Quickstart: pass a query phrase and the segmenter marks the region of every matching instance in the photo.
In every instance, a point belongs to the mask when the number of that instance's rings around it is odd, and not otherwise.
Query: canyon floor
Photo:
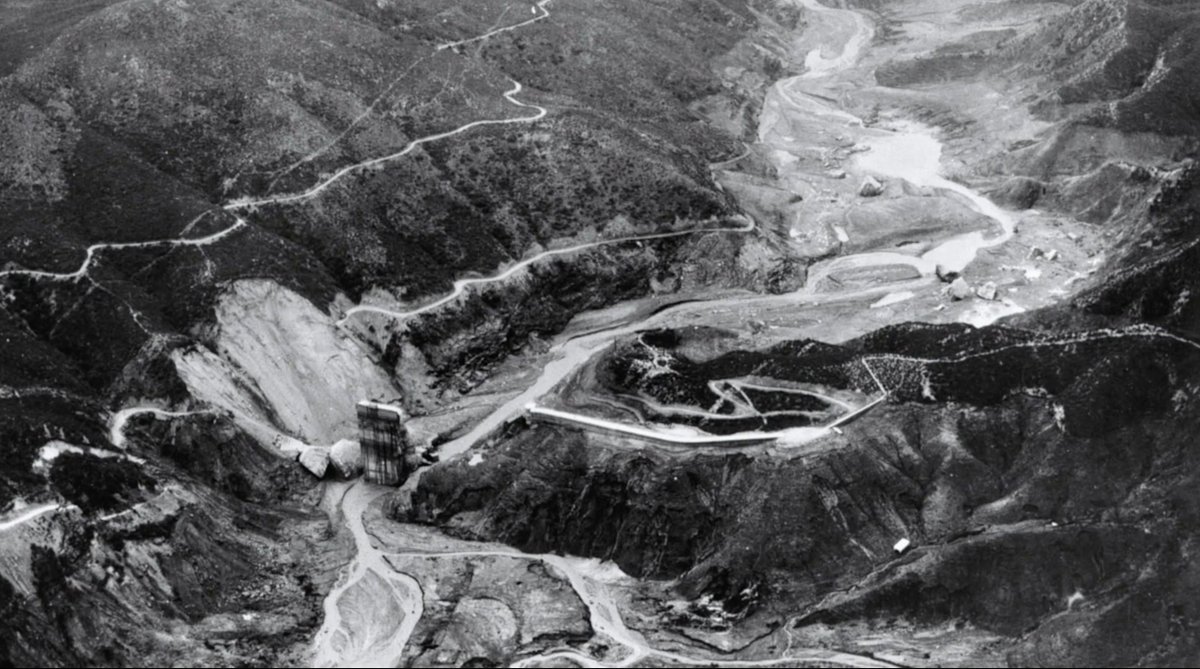
[[[614,341],[639,330],[702,327],[732,332],[742,349],[761,349],[786,340],[848,341],[888,325],[911,322],[989,325],[1004,317],[1068,301],[1102,262],[1107,244],[1091,225],[1058,213],[1004,210],[979,192],[989,183],[972,158],[1001,153],[1008,144],[1035,136],[1047,126],[1011,100],[1012,92],[977,81],[910,92],[874,84],[874,69],[903,55],[929,53],[973,34],[1019,28],[1031,18],[1016,5],[977,21],[962,20],[963,3],[907,3],[882,15],[823,5],[804,1],[806,24],[788,47],[806,71],[770,86],[759,120],[757,136],[741,155],[714,168],[716,178],[761,225],[785,236],[799,255],[828,258],[810,266],[804,288],[775,296],[741,292],[650,298],[579,315],[542,353],[515,358],[463,401],[472,429],[439,447],[443,458],[468,458],[472,467],[486,459],[474,446],[522,414],[530,403],[554,404],[570,389],[566,379]],[[518,553],[502,545],[464,542],[426,527],[399,524],[379,512],[387,495],[367,508],[358,503],[343,509],[349,516],[366,511],[356,570],[369,555],[383,555],[382,577],[419,581],[400,601],[401,622],[379,633],[377,648],[389,647],[391,665],[453,665],[475,658],[518,660],[515,666],[693,666],[853,666],[1002,664],[1010,646],[1001,636],[968,626],[942,629],[863,629],[822,639],[819,647],[804,646],[812,638],[790,632],[790,618],[757,616],[728,630],[667,621],[679,603],[669,584],[640,581],[596,560]],[[717,446],[724,456],[741,449],[759,456],[792,458],[788,448],[816,449],[832,432],[817,429],[800,443],[760,447]],[[952,109],[966,131],[948,131],[925,122],[930,108]],[[416,418],[413,427],[444,432],[459,409],[452,404],[435,417]],[[972,290],[952,296],[947,287],[954,275],[966,279]],[[599,436],[589,440],[639,450],[637,442]],[[860,184],[875,178],[882,188],[864,197]],[[680,445],[671,458],[706,450],[701,446]],[[358,644],[339,660],[362,663]],[[891,37],[885,45],[872,39],[885,28]],[[861,407],[873,397],[854,397]],[[370,588],[364,579],[352,588]]]
[[[1190,553],[1200,546],[1193,428],[1200,423],[1199,346],[1194,293],[1196,143],[1187,102],[1154,103],[1157,87],[1186,91],[1192,11],[1161,2],[969,0],[623,2],[299,3],[258,8],[213,2],[100,4],[0,14],[19,44],[3,54],[0,136],[17,148],[3,166],[0,270],[3,432],[13,464],[0,480],[0,611],[10,614],[0,663],[375,666],[944,666],[1186,664],[1200,649]],[[408,438],[428,459],[398,489],[366,483],[353,460],[354,403],[367,399],[404,405]],[[144,37],[169,35],[179,51],[200,49],[215,76]],[[208,51],[226,27],[251,37]],[[304,34],[294,55],[276,35]]]

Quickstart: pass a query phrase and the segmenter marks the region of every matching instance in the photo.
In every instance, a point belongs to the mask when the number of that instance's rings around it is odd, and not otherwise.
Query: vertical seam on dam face
[[[369,482],[380,485],[398,485],[408,476],[406,463],[413,453],[404,423],[406,416],[401,408],[369,401],[360,401],[356,408],[360,442],[364,463],[364,478]]]

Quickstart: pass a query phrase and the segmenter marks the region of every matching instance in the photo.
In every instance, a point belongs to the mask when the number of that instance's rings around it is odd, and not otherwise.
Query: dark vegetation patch
[[[0,498],[0,507],[6,506],[13,498],[30,496],[45,489],[45,479],[31,470],[39,449],[53,438],[76,444],[104,444],[107,437],[102,427],[96,419],[101,410],[99,406],[81,398],[61,398],[34,395],[29,397],[0,399]]]
[[[655,232],[679,222],[699,221],[733,213],[729,203],[711,187],[707,174],[693,170],[702,161],[682,151],[664,152],[663,147],[595,115],[570,112],[529,128],[482,128],[457,140],[429,145],[424,152],[380,172],[355,175],[323,196],[323,206],[284,206],[264,208],[253,220],[274,232],[312,250],[352,295],[374,286],[402,286],[408,299],[447,291],[454,279],[472,271],[488,275],[501,265],[522,258],[535,243],[543,245],[586,229],[602,229],[619,216],[627,221],[625,235]]]
[[[39,388],[58,389],[67,392],[85,392],[86,387],[78,381],[79,369],[71,360],[39,338],[4,305],[0,305],[0,386],[15,393],[25,389]]]
[[[0,7],[0,78],[9,75],[23,63],[33,57],[58,36],[89,15],[119,1],[115,0],[40,0],[35,2],[9,2]]]
[[[1188,160],[1158,186],[1151,197],[1147,212],[1130,228],[1122,231],[1117,252],[1102,279],[1076,297],[1073,306],[1084,311],[1108,317],[1124,317],[1181,328],[1195,335],[1200,333],[1200,287],[1195,269],[1200,261],[1200,168],[1194,160]]]
[[[468,487],[461,486],[456,467],[439,467],[426,472],[415,513],[423,520],[448,520],[461,510],[488,508],[488,534],[529,552],[562,551],[611,559],[634,576],[677,574],[694,564],[714,538],[718,529],[712,521],[732,510],[727,500],[712,495],[723,490],[719,482],[734,477],[752,462],[743,456],[700,459],[687,476],[677,476],[650,457],[623,454],[604,467],[596,467],[580,433],[556,428],[537,427],[508,442],[481,478]],[[510,485],[518,475],[546,483],[530,487]],[[661,490],[663,495],[640,495],[642,490]],[[521,454],[536,452],[540,455],[534,462]]]
[[[152,448],[181,472],[201,482],[207,487],[229,494],[239,500],[255,503],[278,503],[290,497],[295,491],[305,489],[313,484],[313,480],[292,461],[281,457],[235,427],[227,417],[210,414],[197,414],[167,421],[146,417],[143,422],[131,421],[126,432]]]
[[[110,458],[100,457],[85,453],[64,452],[55,459],[50,472],[50,480],[54,487],[66,500],[77,505],[87,513],[112,510],[133,504],[155,489],[155,480],[145,472],[141,466],[127,459],[114,457]]]
[[[741,392],[761,411],[823,411],[829,408],[826,402],[814,396],[800,393],[777,391],[768,391],[751,388],[742,388]]]
[[[479,296],[424,316],[410,325],[407,337],[422,350],[438,376],[458,378],[470,385],[462,376],[472,374],[524,347],[531,334],[546,335],[559,331],[578,310],[599,308],[620,300],[645,295],[648,278],[661,261],[650,247],[640,248],[632,245],[628,248],[610,248],[569,259],[554,259],[529,267],[528,276],[519,288],[509,286],[485,290]],[[397,360],[400,353],[398,340],[393,339],[385,353],[385,361]],[[480,330],[466,341],[452,339],[455,332],[470,331],[475,328]]]

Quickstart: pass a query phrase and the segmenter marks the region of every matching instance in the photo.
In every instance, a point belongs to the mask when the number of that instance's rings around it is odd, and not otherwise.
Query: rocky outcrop
[[[1195,267],[1200,254],[1200,244],[1194,231],[1200,205],[1200,166],[1189,160],[1164,177],[1153,191],[1144,207],[1120,235],[1120,250],[1089,288],[1075,299],[1074,306],[1085,311],[1110,317],[1122,317],[1171,325],[1193,333],[1200,332],[1200,305],[1196,298],[1200,293]]]
[[[364,464],[362,448],[360,443],[355,440],[343,439],[335,443],[330,449],[330,462],[337,470],[341,476],[348,478],[356,477],[362,473]]]
[[[1200,53],[1189,36],[1198,18],[1193,11],[1180,11],[1180,6],[1167,0],[1136,2],[1128,0],[1086,0],[1004,47],[1007,57],[1017,64],[1021,75],[1044,77],[1052,90],[1042,104],[1048,109],[1063,104],[1094,104],[1096,112],[1088,121],[1130,132],[1153,132],[1167,134],[1192,134],[1196,128],[1195,118],[1184,110],[1195,104],[1196,63]]]
[[[956,277],[945,289],[946,294],[955,300],[961,300],[969,298],[972,293],[972,289],[965,279],[961,277]]]
[[[323,478],[328,470],[330,463],[330,456],[328,447],[316,446],[309,446],[302,449],[298,456],[298,462],[310,473],[318,479]]]
[[[1012,177],[987,193],[988,197],[998,204],[1003,207],[1020,210],[1033,208],[1046,192],[1046,184],[1034,179],[1026,177]]]
[[[859,196],[864,197],[875,197],[884,193],[884,184],[877,179],[871,176],[867,176],[861,184],[858,191]]]
[[[489,557],[470,563],[446,560],[432,570],[424,557],[396,557],[391,562],[396,568],[407,573],[425,574],[428,581],[421,586],[431,597],[405,651],[406,666],[473,666],[477,664],[508,665],[518,660],[512,648],[549,647],[586,642],[593,634],[588,610],[560,573],[539,561],[506,557]]]
[[[296,465],[261,446],[226,418],[199,413],[168,421],[149,415],[133,417],[127,425],[128,458],[96,458],[65,453],[56,458],[47,483],[50,492],[72,499],[76,504],[5,531],[0,578],[0,608],[6,616],[0,631],[0,659],[18,666],[170,663],[182,652],[202,663],[216,665],[293,662],[318,619],[321,594],[330,584],[322,559],[340,560],[340,541],[318,542],[328,522],[309,508],[310,481],[298,473]],[[105,433],[97,429],[90,444],[109,449]],[[172,630],[166,642],[161,630]],[[57,410],[49,403],[42,411]]]

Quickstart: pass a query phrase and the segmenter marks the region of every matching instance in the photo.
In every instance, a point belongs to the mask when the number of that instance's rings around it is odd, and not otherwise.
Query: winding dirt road
[[[190,228],[192,224],[185,228],[180,237],[137,242],[99,243],[89,246],[86,250],[85,257],[79,268],[70,272],[56,272],[19,269],[0,271],[0,277],[9,276],[24,276],[55,281],[69,281],[86,277],[91,266],[101,251],[141,248],[149,248],[157,246],[180,247],[201,247],[217,243],[246,226],[246,222],[238,217],[234,223],[221,231],[199,238],[188,238],[182,237]],[[208,213],[208,211],[193,220],[193,224]]]
[[[0,532],[6,532],[18,528],[43,516],[60,510],[67,507],[59,503],[48,503],[27,508],[6,519],[0,521]]]
[[[325,601],[326,619],[316,638],[316,664],[321,665],[363,665],[378,662],[393,662],[400,657],[423,607],[420,588],[382,563],[382,555],[370,542],[362,523],[362,512],[375,494],[362,493],[357,487],[346,494],[341,510],[354,536],[357,553],[346,575]],[[740,667],[791,666],[799,662],[819,662],[852,666],[891,666],[869,658],[821,650],[794,650],[786,657],[761,661],[732,661],[721,658],[688,657],[652,648],[642,636],[628,629],[603,583],[584,574],[575,559],[548,555],[532,556],[512,551],[482,551],[441,555],[440,559],[498,556],[543,560],[564,574],[588,609],[594,631],[624,646],[628,653],[618,663],[606,663],[570,648],[523,660],[518,666],[565,660],[589,667],[632,666],[649,658],[689,664],[717,664]],[[670,306],[652,317],[565,339],[552,347],[552,358],[532,385],[497,409],[464,435],[440,447],[443,459],[458,457],[492,433],[621,336],[650,325],[678,311],[711,309],[711,305],[703,303]],[[467,279],[456,282],[452,293],[430,304],[406,311],[361,304],[347,312],[342,321],[357,313],[379,313],[396,318],[409,318],[452,301],[471,285],[503,280],[532,263],[553,254],[572,253],[602,244],[634,241],[634,237],[548,251],[485,279]],[[393,609],[404,612],[398,625],[367,624],[364,630],[348,624],[342,606],[351,611],[356,592],[382,580],[388,584],[375,594],[386,601],[401,601]],[[819,68],[834,69],[854,60],[858,50],[871,38],[869,21],[854,19],[859,29],[853,33],[839,57],[824,60],[808,59]],[[762,296],[761,301],[785,300],[793,304],[831,300],[831,296],[807,292],[783,296]],[[834,298],[849,300],[897,289],[887,286],[843,293]],[[308,197],[329,185],[325,184],[293,197]],[[688,231],[636,238],[649,239],[693,233]],[[851,412],[852,417],[882,401],[883,397],[859,411]],[[753,224],[730,231],[749,232]],[[871,262],[869,257],[854,262]]]
[[[443,43],[437,46],[435,50],[453,49],[468,44],[485,40],[495,35],[514,30],[541,20],[548,18],[550,14],[546,7],[552,0],[540,0],[532,9],[534,13],[538,15],[531,19],[521,22],[492,30],[480,35],[460,40]]]
[[[349,308],[337,324],[344,325],[353,315],[361,313],[372,313],[379,314],[398,320],[402,320],[435,310],[458,298],[470,287],[504,281],[531,265],[550,257],[572,254],[604,246],[701,234],[723,232],[744,233],[753,231],[755,227],[753,221],[748,220],[744,225],[735,227],[705,228],[630,236],[601,240],[548,250],[514,264],[506,269],[488,277],[462,279],[456,280],[450,293],[430,303],[408,310],[399,310],[373,305],[359,305]]]
[[[372,502],[391,489],[361,483],[329,486],[330,503],[338,508],[354,541],[355,556],[324,602],[324,620],[313,641],[313,662],[318,666],[396,666],[424,610],[424,593],[416,579],[392,569],[385,558],[409,554],[386,554],[373,544],[362,516]],[[570,648],[523,660],[517,666],[564,660],[591,667],[631,666],[651,658],[670,662],[737,667],[772,667],[807,662],[870,667],[892,666],[869,658],[823,650],[789,649],[787,656],[757,662],[686,656],[653,648],[642,635],[628,628],[594,561],[551,555],[528,555],[515,551],[485,550],[421,555],[433,559],[468,559],[474,557],[501,556],[543,561],[563,574],[589,611],[593,630],[626,648],[626,654],[616,663],[603,662]],[[621,336],[645,328],[670,315],[690,311],[698,313],[713,309],[713,302],[669,307],[652,317],[561,341],[552,350],[553,357],[532,386],[491,413],[467,434],[441,447],[445,459],[463,454]],[[828,57],[828,46],[809,53],[806,75],[776,85],[776,105],[789,105],[791,113],[814,114],[849,120],[858,119],[818,98],[791,89],[852,66],[874,34],[869,19],[856,12],[825,7],[812,0],[799,0],[804,7],[851,27],[840,52]],[[482,126],[533,123],[547,115],[546,108],[518,100],[522,86],[517,82],[503,95],[512,105],[534,111],[526,116],[474,121],[448,131],[415,139],[396,152],[344,167],[304,191],[228,202],[223,209],[233,211],[313,199],[350,174],[401,158],[422,145],[456,136]],[[372,305],[352,306],[339,323],[359,313],[375,313],[403,319],[433,310],[459,297],[468,287],[505,280],[538,260],[606,245],[713,232],[750,233],[754,224],[734,228],[679,231],[597,241],[548,251],[518,263],[490,277],[458,280],[450,294],[420,307],[404,310]],[[958,193],[1011,233],[999,208],[966,188],[940,178],[935,167],[918,172],[900,162],[889,160],[889,147],[904,149],[902,143],[881,139],[874,145],[875,157],[863,159],[865,168]],[[85,277],[97,254],[105,250],[159,245],[198,246],[219,242],[246,224],[240,217],[233,226],[203,238],[92,245],[77,271],[60,273],[11,269],[0,276],[20,274],[59,281]],[[755,298],[751,302],[801,304],[816,302],[847,301],[898,290],[904,283],[827,295],[814,295],[810,287],[796,294]],[[1005,241],[980,237],[960,240],[942,256],[902,257],[927,279],[937,264],[964,258],[969,250]],[[865,254],[840,259],[817,270],[818,278],[834,270],[897,263],[897,254]],[[147,412],[163,418],[185,414],[150,407],[134,407],[115,413],[110,427],[113,444],[125,445],[124,427],[132,416]],[[539,16],[468,39],[438,45],[438,50],[462,46],[548,18],[550,0],[542,0],[534,7]],[[54,511],[59,505],[42,505],[0,523],[0,532]]]
[[[836,270],[899,264],[911,265],[926,280],[942,265],[961,270],[980,248],[1005,242],[1012,234],[1012,218],[984,197],[939,176],[940,143],[920,129],[910,133],[883,135],[872,140],[872,153],[860,159],[863,169],[956,193],[985,215],[999,222],[1003,234],[988,239],[981,233],[954,238],[919,258],[889,253],[866,253],[837,259],[816,268],[806,289],[788,296],[765,296],[748,301],[775,302],[783,299],[793,304],[861,299],[867,295],[890,293],[906,287],[905,283],[833,294],[815,294],[814,285]],[[492,555],[543,560],[563,572],[590,611],[594,631],[627,647],[627,655],[617,663],[606,663],[574,650],[562,650],[524,660],[517,666],[529,666],[546,661],[565,660],[590,667],[630,666],[649,658],[692,664],[713,663],[728,666],[757,667],[787,665],[803,661],[836,663],[851,666],[888,666],[871,659],[818,650],[789,650],[789,656],[767,661],[744,662],[713,658],[695,658],[654,650],[641,636],[628,629],[602,583],[586,576],[571,559],[554,556],[529,556],[513,551],[482,551],[440,555],[441,559]],[[447,459],[462,455],[623,335],[648,327],[670,315],[687,311],[702,312],[714,307],[711,303],[671,306],[649,318],[566,339],[551,349],[554,356],[531,386],[481,420],[469,433],[442,446],[441,455]],[[774,104],[791,106],[790,113],[814,114],[849,122],[860,120],[816,95],[808,95],[794,89],[852,66],[874,34],[870,20],[856,12],[826,7],[811,0],[800,0],[806,8],[851,28],[837,55],[827,56],[828,45],[809,53],[807,74],[777,84]],[[362,305],[346,313],[375,312],[398,318],[416,315],[451,301],[471,285],[504,279],[529,264],[554,253],[569,253],[600,244],[596,243],[549,252],[518,264],[490,278],[457,281],[453,293],[429,305],[405,311]],[[869,364],[863,362],[882,393],[878,399],[839,418],[833,426],[853,420],[886,399],[888,391]],[[377,559],[372,548],[353,567],[360,573],[368,571],[363,562]],[[392,642],[402,648],[404,638],[398,636]],[[921,158],[910,161],[915,146]],[[419,610],[410,603],[405,611]],[[347,506],[348,517],[355,511]]]
[[[224,209],[231,211],[254,208],[266,205],[294,203],[314,198],[345,177],[350,174],[396,160],[407,155],[422,145],[448,138],[467,132],[475,128],[486,126],[531,123],[547,116],[548,110],[540,106],[522,102],[514,97],[522,91],[522,84],[514,81],[512,86],[504,95],[505,99],[515,106],[535,110],[534,115],[499,119],[486,119],[473,121],[448,131],[433,134],[414,139],[397,152],[343,167],[308,189],[300,192],[276,195],[260,198],[244,198],[231,201],[224,205]]]

